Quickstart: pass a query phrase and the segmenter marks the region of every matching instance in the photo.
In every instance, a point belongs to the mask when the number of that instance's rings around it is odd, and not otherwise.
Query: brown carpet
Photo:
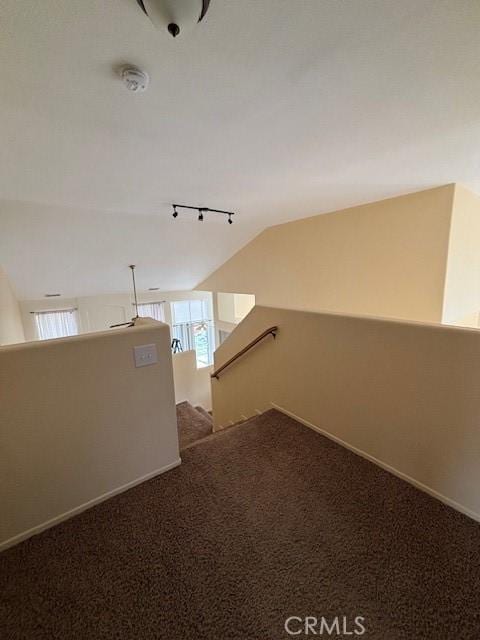
[[[199,412],[213,425],[213,419],[211,413],[206,410],[202,407],[200,406],[196,406],[195,409]]]
[[[176,405],[178,431],[179,437],[179,444],[181,452],[187,446],[198,440],[203,438],[212,433],[213,423],[209,415],[206,416],[197,409],[192,406],[189,402],[185,401]]]
[[[304,635],[288,636],[283,628],[287,616],[346,617],[364,616],[367,633],[360,637],[379,640],[477,640],[480,636],[480,526],[368,462],[273,410],[266,414],[210,438],[184,451],[182,466],[114,498],[0,555],[1,639],[90,640],[94,639],[265,640],[313,637]]]

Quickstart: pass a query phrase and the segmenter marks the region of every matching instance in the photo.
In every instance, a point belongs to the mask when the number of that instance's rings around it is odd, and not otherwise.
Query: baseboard
[[[271,401],[271,407],[288,416],[307,427],[317,432],[349,450],[366,459],[415,487],[474,520],[480,523],[480,515],[474,511],[447,497],[428,486],[413,478],[384,462],[350,444],[325,430],[282,407]]]
[[[240,414],[240,420],[230,420],[227,424],[214,426],[213,429],[213,434],[236,425],[242,422],[246,422],[252,418],[263,414],[266,410],[255,409],[255,413],[252,416],[248,417],[244,414]]]
[[[180,465],[182,460],[179,458],[173,462],[117,488],[57,516],[39,525],[38,525],[0,543],[0,552],[21,542],[28,538],[56,525],[114,496],[134,487],[148,480]]]

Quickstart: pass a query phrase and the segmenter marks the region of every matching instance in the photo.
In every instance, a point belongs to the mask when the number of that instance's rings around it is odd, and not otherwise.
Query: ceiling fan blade
[[[127,322],[114,324],[109,326],[109,328],[115,328],[119,327],[126,326],[130,327],[135,325],[135,323],[134,321],[131,321]]]

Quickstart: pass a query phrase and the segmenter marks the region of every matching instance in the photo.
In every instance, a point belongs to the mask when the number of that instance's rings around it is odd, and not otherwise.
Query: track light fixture
[[[205,207],[199,207],[186,205],[176,204],[172,204],[173,210],[172,216],[177,219],[178,213],[177,208],[181,208],[193,210],[198,211],[198,220],[203,221],[205,212],[222,214],[228,216],[228,224],[233,224],[232,216],[236,214],[232,212],[222,210],[212,209]]]

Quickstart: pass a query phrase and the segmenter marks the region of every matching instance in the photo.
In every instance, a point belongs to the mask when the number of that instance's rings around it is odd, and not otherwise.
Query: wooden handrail
[[[211,378],[216,378],[218,379],[221,372],[246,353],[262,340],[269,335],[272,335],[275,339],[278,329],[277,325],[269,328],[264,331],[241,350],[227,361],[211,374]]]

